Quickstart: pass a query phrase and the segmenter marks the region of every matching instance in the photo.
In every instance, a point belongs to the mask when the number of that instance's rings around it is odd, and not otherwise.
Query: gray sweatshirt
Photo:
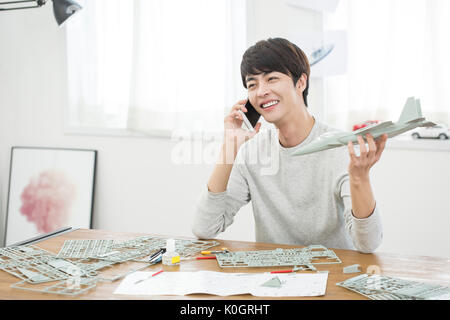
[[[291,156],[296,149],[309,143],[325,132],[336,130],[316,120],[311,132],[303,142],[295,147],[285,148],[280,145],[276,128],[263,130],[240,147],[232,169],[226,191],[219,193],[213,193],[205,189],[198,200],[195,218],[192,230],[196,237],[204,239],[214,238],[233,223],[234,217],[241,207],[251,201],[255,222],[255,233],[257,242],[288,244],[307,246],[317,244],[332,248],[357,250],[366,253],[372,252],[380,245],[382,238],[382,226],[377,206],[372,214],[363,220],[353,217],[348,172],[349,157],[347,147],[342,147],[300,156]]]

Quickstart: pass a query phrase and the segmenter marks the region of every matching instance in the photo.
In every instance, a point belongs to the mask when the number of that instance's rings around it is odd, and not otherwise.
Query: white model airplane
[[[420,104],[420,100],[410,96],[407,100],[399,119],[398,122],[387,121],[365,127],[353,132],[326,132],[310,143],[300,148],[291,155],[303,155],[338,147],[345,146],[351,141],[357,144],[357,136],[361,136],[366,141],[365,134],[370,133],[373,137],[375,139],[385,134],[390,138],[418,127],[430,127],[436,124],[426,120],[422,115]]]

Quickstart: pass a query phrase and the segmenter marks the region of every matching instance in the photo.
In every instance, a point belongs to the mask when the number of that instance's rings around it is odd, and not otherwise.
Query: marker
[[[206,256],[204,257],[200,256],[202,257],[195,257],[196,260],[211,259],[216,259],[216,257],[214,256]]]
[[[221,248],[221,250],[215,251],[201,251],[201,254],[213,254],[226,253],[230,252],[226,249],[228,248]]]
[[[157,272],[146,278],[142,279],[139,280],[134,283],[134,284],[138,284],[139,283],[147,280],[163,272],[164,270],[162,269]]]
[[[162,268],[161,270],[157,272],[150,276],[153,277],[163,272],[164,271]]]
[[[204,256],[206,257],[201,256],[199,257],[195,257],[181,258],[181,260],[201,260],[212,259],[216,259],[216,257],[214,256]]]
[[[301,268],[299,267],[294,267],[293,269],[289,270],[279,270],[270,272],[271,274],[280,273],[290,273],[295,272],[299,270],[301,270]]]
[[[166,251],[166,249],[164,248],[159,249],[156,253],[152,254],[149,258],[149,263],[155,264],[161,261],[162,260],[162,256]]]
[[[273,271],[269,272],[272,274],[281,273],[290,273],[294,272],[293,268],[292,270],[283,270]]]

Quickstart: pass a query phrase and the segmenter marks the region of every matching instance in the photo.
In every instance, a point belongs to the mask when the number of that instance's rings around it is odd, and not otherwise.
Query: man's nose
[[[259,86],[257,91],[257,95],[260,97],[263,97],[269,94],[270,90],[268,85],[264,82],[261,82]]]

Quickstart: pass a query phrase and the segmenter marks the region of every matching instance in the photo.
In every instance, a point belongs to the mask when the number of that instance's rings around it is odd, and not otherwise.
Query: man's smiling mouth
[[[277,104],[278,104],[279,101],[277,100],[273,100],[269,102],[261,105],[262,110],[263,109],[266,109],[271,107]]]

